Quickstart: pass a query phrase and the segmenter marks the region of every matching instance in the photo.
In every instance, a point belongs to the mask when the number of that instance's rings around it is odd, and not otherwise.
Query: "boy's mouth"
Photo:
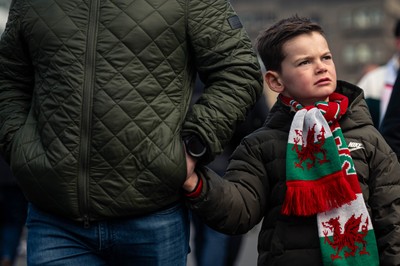
[[[323,83],[329,83],[331,80],[328,78],[321,78],[323,79],[319,79],[315,84],[316,85]]]

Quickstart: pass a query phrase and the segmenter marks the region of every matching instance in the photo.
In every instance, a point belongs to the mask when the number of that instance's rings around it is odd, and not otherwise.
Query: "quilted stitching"
[[[233,121],[244,118],[244,113],[249,104],[255,101],[256,96],[249,94],[259,82],[256,78],[260,71],[253,53],[243,54],[243,47],[251,48],[251,42],[244,43],[242,39],[244,32],[237,34],[231,33],[227,23],[217,23],[206,18],[214,15],[225,21],[234,11],[224,12],[228,2],[218,1],[196,1],[190,12],[197,14],[187,22],[184,8],[190,2],[183,0],[132,0],[128,1],[100,0],[99,24],[96,30],[96,48],[87,49],[87,40],[93,28],[88,27],[90,10],[90,0],[82,1],[32,1],[26,0],[23,13],[22,30],[30,48],[29,53],[36,70],[33,110],[19,134],[14,156],[20,157],[13,167],[26,187],[34,187],[26,192],[37,202],[57,213],[64,214],[80,219],[78,208],[80,198],[75,189],[83,184],[77,182],[85,158],[80,158],[82,117],[86,115],[83,108],[84,96],[93,88],[90,122],[90,153],[87,165],[90,176],[89,199],[93,219],[115,216],[138,214],[178,200],[180,187],[186,171],[185,167],[183,147],[179,136],[191,93],[182,89],[182,85],[189,85],[192,77],[189,63],[194,63],[215,82],[212,90],[220,100],[209,102],[207,93],[203,99],[205,106],[199,106],[195,111],[203,116],[187,116],[187,130],[202,131],[214,153],[222,150],[218,139],[225,141],[230,138],[229,130]],[[91,51],[95,51],[95,76],[85,80],[85,60]],[[187,36],[203,36],[193,40],[193,49],[198,55],[196,62],[191,62],[187,52]],[[237,65],[248,65],[254,61],[253,77],[246,77],[249,73],[234,72]],[[221,74],[244,80],[225,84]],[[236,63],[227,68],[227,56]],[[226,94],[227,88],[232,89],[232,96]],[[210,51],[216,44],[218,52]],[[245,93],[240,96],[237,87]],[[218,68],[227,70],[219,73]],[[232,41],[233,34],[238,39]],[[185,31],[188,25],[191,32]]]
[[[131,196],[140,194],[147,182],[162,185],[165,180],[154,181],[160,177],[159,167],[160,161],[164,164],[182,168],[181,161],[176,162],[165,150],[172,148],[159,135],[173,136],[177,130],[176,118],[181,116],[181,94],[175,92],[181,79],[184,62],[176,62],[176,55],[183,59],[185,34],[182,30],[184,16],[173,17],[165,12],[178,2],[164,1],[102,1],[102,10],[98,32],[96,60],[97,68],[96,82],[93,97],[91,162],[95,165],[101,162],[104,169],[110,169],[91,179],[93,190],[93,203],[99,207],[109,209],[120,200],[127,201],[127,195]],[[81,95],[83,72],[82,66],[85,55],[85,46],[77,47],[74,43],[86,40],[88,6],[86,1],[78,1],[67,5],[63,2],[46,1],[40,5],[33,5],[25,15],[26,20],[32,22],[25,30],[35,35],[30,41],[32,56],[38,67],[36,90],[37,119],[41,129],[39,133],[45,149],[56,150],[58,154],[51,154],[52,164],[55,169],[65,161],[78,160],[79,139],[72,143],[67,136],[71,132],[70,128],[80,128],[81,112],[78,104],[82,102]],[[126,161],[132,160],[145,164],[137,164],[133,173],[144,178],[151,175],[153,180],[147,180],[137,189],[137,185],[129,174],[127,176]],[[25,166],[35,165],[45,157],[44,150],[34,156],[26,159]],[[76,178],[72,175],[59,176],[67,186],[75,184]],[[38,178],[42,180],[52,177],[55,173],[51,171]],[[118,8],[120,12],[106,13],[107,8]],[[179,31],[173,31],[173,25],[179,26]],[[115,147],[119,147],[118,157],[115,153]],[[35,172],[24,168],[20,171]],[[133,136],[126,136],[127,132],[131,132]],[[149,197],[149,190],[143,198]],[[127,24],[133,27],[120,27]],[[176,73],[171,76],[164,73]],[[137,153],[141,158],[134,158]]]

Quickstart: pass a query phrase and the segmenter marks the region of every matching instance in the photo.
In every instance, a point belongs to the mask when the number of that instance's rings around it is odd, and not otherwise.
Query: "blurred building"
[[[383,64],[393,55],[394,51],[393,24],[400,15],[400,0],[286,0],[230,0],[239,15],[252,40],[255,41],[259,31],[269,26],[274,22],[282,18],[296,14],[309,17],[320,24],[324,29],[333,54],[338,74],[338,78],[352,82],[357,82],[360,77],[365,66],[371,64]]]
[[[8,9],[11,2],[11,0],[0,0],[0,35],[4,30],[8,15]]]

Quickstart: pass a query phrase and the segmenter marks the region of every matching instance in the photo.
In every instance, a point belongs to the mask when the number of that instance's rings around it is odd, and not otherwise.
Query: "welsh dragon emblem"
[[[336,254],[331,254],[332,262],[336,259],[342,259],[339,253],[346,248],[344,252],[345,257],[355,256],[356,251],[360,248],[356,243],[361,243],[362,248],[359,252],[359,255],[369,255],[369,251],[366,251],[366,247],[367,241],[363,239],[367,236],[368,232],[368,223],[369,225],[368,217],[366,218],[364,223],[361,228],[361,232],[358,232],[360,225],[362,222],[362,214],[356,218],[354,213],[345,224],[343,233],[339,219],[339,217],[332,218],[326,222],[322,222],[323,227],[328,228],[333,234],[333,242],[328,236],[328,231],[326,230],[323,232],[325,236],[324,243],[328,243],[335,251],[336,249]]]
[[[298,162],[295,162],[295,167],[298,168],[304,169],[302,165],[308,158],[312,162],[307,162],[307,169],[312,168],[317,161],[321,165],[326,162],[328,162],[327,157],[327,153],[326,149],[322,148],[325,142],[325,130],[322,126],[320,133],[316,137],[318,141],[314,142],[314,137],[316,133],[315,128],[316,124],[311,128],[309,128],[306,141],[303,140],[301,147],[301,149],[299,149],[298,145],[303,137],[302,130],[295,130],[296,136],[293,140],[295,145],[293,146],[292,150],[295,150],[298,156],[299,160]],[[321,159],[317,157],[317,153],[322,153],[323,158]]]

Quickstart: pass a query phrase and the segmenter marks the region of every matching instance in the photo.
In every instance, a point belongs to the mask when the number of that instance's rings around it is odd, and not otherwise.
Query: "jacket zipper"
[[[83,93],[81,128],[80,157],[79,163],[80,162],[78,181],[79,205],[85,228],[90,228],[89,201],[89,175],[90,169],[89,165],[90,151],[91,127],[92,119],[92,108],[93,94],[95,79],[96,42],[99,16],[99,0],[89,1],[89,19],[87,35],[87,41],[85,58],[84,77],[84,81],[82,95]]]

